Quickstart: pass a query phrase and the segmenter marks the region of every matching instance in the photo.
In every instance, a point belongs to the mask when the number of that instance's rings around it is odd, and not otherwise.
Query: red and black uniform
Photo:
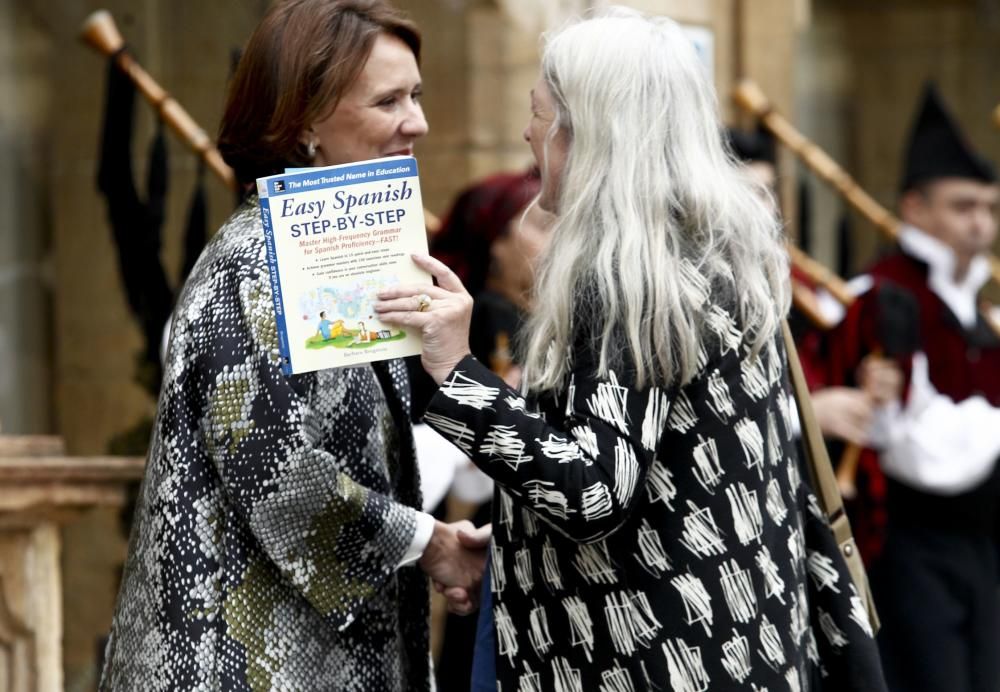
[[[899,418],[885,455],[895,454],[891,473],[883,474],[869,450],[861,462],[856,527],[871,568],[872,581],[884,628],[880,638],[890,687],[902,690],[996,690],[998,681],[996,647],[1000,637],[995,546],[1000,480],[993,456],[986,476],[960,477],[969,471],[960,463],[927,450],[925,459],[921,444],[908,444],[901,453],[898,441],[953,436],[1000,436],[996,429],[975,429],[973,419],[958,415]],[[921,348],[926,357],[926,378],[935,391],[937,404],[955,412],[968,404],[976,403],[978,412],[1000,416],[1000,339],[976,308],[976,293],[986,276],[960,287],[941,288],[943,273],[934,267],[949,249],[912,227],[904,230],[899,251],[871,267],[872,288],[858,298],[841,323],[830,333],[827,345],[828,384],[854,386],[854,374],[865,355],[884,351],[878,293],[887,282],[906,290],[918,304]],[[919,480],[905,471],[908,464],[915,469],[937,464],[937,477],[948,477],[947,488]],[[898,360],[905,377],[904,409],[914,397],[915,358],[903,357]],[[955,421],[968,420],[968,429],[955,429]]]

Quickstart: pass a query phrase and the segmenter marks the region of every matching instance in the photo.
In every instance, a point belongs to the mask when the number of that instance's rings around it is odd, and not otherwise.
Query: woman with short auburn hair
[[[101,690],[430,690],[427,575],[450,587],[476,589],[486,555],[460,547],[456,528],[423,514],[409,418],[410,390],[402,360],[288,376],[282,373],[263,229],[256,196],[252,196],[222,226],[195,265],[175,309],[158,412],[100,685]],[[413,143],[428,131],[420,103],[419,38],[416,28],[384,0],[284,0],[273,5],[250,39],[231,85],[220,132],[220,149],[243,185],[291,166],[322,166],[413,153]]]

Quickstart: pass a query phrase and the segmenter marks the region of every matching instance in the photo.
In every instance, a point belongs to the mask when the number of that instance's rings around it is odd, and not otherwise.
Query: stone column
[[[63,688],[62,640],[63,636],[63,587],[60,564],[60,524],[72,520],[80,510],[96,507],[119,507],[125,499],[124,484],[141,477],[145,460],[122,457],[75,458],[62,456],[62,443],[60,438],[16,438],[0,436],[0,688],[12,692],[60,692]]]

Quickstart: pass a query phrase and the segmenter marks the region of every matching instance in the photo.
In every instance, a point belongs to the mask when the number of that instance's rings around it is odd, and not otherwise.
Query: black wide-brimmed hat
[[[996,171],[991,163],[975,151],[963,135],[953,117],[949,114],[937,89],[933,83],[928,83],[925,88],[919,112],[911,130],[906,152],[905,166],[900,188],[903,193],[931,180],[947,177],[966,178],[988,183],[997,181]]]

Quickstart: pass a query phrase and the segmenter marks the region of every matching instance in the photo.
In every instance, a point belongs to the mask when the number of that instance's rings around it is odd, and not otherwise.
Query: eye
[[[393,107],[396,103],[397,98],[393,95],[394,96],[388,96],[382,99],[377,102],[377,106],[381,108],[386,108]]]
[[[414,102],[418,103],[422,100],[423,93],[422,89],[418,88],[411,92],[411,98]]]

